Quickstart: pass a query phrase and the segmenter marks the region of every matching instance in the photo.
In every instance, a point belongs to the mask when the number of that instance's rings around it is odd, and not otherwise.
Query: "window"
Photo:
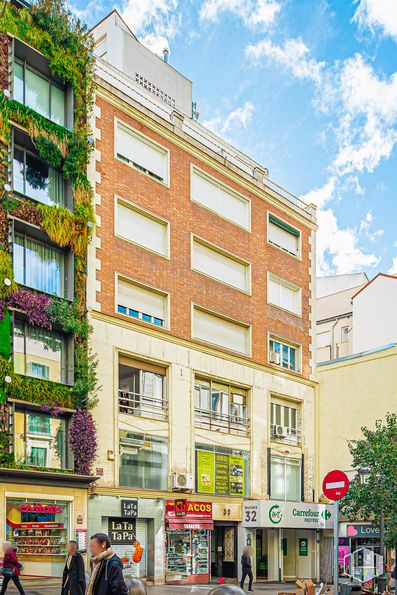
[[[16,60],[14,64],[14,99],[19,102],[29,107],[59,125],[65,126],[65,91],[49,78],[41,74],[23,62]]]
[[[120,356],[119,361],[119,412],[125,414],[150,418],[155,419],[164,419],[167,415],[166,386],[166,369],[160,366]]]
[[[116,207],[117,211],[116,218],[116,235],[126,239],[145,248],[164,256],[169,256],[169,224],[158,218],[121,199],[117,199]]]
[[[316,336],[316,340],[317,348],[322,348],[327,347],[331,345],[331,335],[330,331],[325,331],[318,333]]]
[[[271,499],[298,502],[301,498],[301,460],[275,456],[271,456],[271,468],[270,472],[271,476]]]
[[[287,252],[295,256],[299,257],[300,253],[300,232],[284,222],[269,214],[268,221],[268,239],[269,243],[273,244]]]
[[[233,496],[248,497],[250,484],[249,479],[249,451],[224,448],[220,446],[199,445],[197,443],[195,447],[196,459],[196,493],[229,496]]]
[[[118,278],[117,305],[118,312],[154,325],[162,327],[166,326],[167,306],[167,295],[132,282]]]
[[[115,152],[117,158],[147,174],[151,177],[168,185],[168,151],[154,142],[128,127],[117,121],[116,129]]]
[[[217,383],[210,380],[195,379],[195,411],[196,425],[207,429],[231,433],[248,433],[247,391],[230,385]]]
[[[14,325],[13,346],[14,369],[16,373],[61,383],[67,383],[67,359],[66,338],[61,333],[31,326],[25,322],[15,321]]]
[[[224,283],[246,292],[250,292],[250,267],[248,263],[230,255],[218,248],[194,236],[192,246],[192,269],[196,270]]]
[[[347,326],[345,326],[341,328],[341,342],[348,342],[349,340],[349,327]]]
[[[301,316],[301,290],[297,287],[269,273],[268,278],[268,299],[269,303],[289,311],[297,315]]]
[[[168,487],[168,443],[167,439],[148,435],[131,433],[126,431],[120,431],[119,441],[120,453],[120,469],[119,482],[121,486],[160,490],[166,490]]]
[[[53,417],[49,415],[33,413],[26,411],[15,411],[12,418],[14,433],[14,455],[17,463],[22,464],[42,467],[57,468],[67,468],[68,464],[66,443],[67,435],[66,419],[62,417]]]
[[[244,354],[250,355],[250,327],[241,323],[235,322],[204,310],[194,306],[193,317],[193,336],[198,339]]]
[[[297,407],[288,406],[275,402],[271,402],[271,434],[272,438],[278,440],[292,444],[298,444],[300,441],[300,435],[298,415],[298,411]]]
[[[35,240],[25,235],[15,233],[13,249],[14,277],[16,282],[40,291],[60,297],[65,297],[65,254],[57,249]]]
[[[274,338],[270,338],[269,343],[269,363],[276,364],[288,370],[299,371],[300,367],[299,356],[299,348]]]
[[[65,181],[61,173],[57,170],[49,166],[43,161],[22,147],[14,145],[13,170],[13,188],[17,192],[45,204],[60,206],[64,206],[65,202]]]
[[[215,212],[226,219],[248,230],[250,229],[250,201],[236,193],[225,185],[200,171],[192,167],[191,176],[191,199],[205,207]]]

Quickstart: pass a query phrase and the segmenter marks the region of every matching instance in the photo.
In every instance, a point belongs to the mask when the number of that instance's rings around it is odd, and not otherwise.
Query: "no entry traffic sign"
[[[337,470],[333,470],[326,475],[323,481],[323,493],[328,499],[336,501],[344,497],[348,491],[349,487],[349,480],[347,476],[343,471]]]

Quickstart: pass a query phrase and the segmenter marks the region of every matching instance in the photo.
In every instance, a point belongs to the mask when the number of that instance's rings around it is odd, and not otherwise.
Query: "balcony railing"
[[[249,429],[249,424],[247,414],[247,407],[242,407],[242,415],[229,414],[203,409],[195,408],[195,418],[196,426],[204,428],[209,430],[234,434],[247,434]]]
[[[300,429],[299,429],[277,425],[272,424],[270,428],[271,434],[271,439],[274,441],[281,442],[285,444],[294,445],[301,445],[302,441],[302,433]]]
[[[119,390],[118,394],[119,406],[119,412],[123,414],[153,419],[166,419],[168,414],[168,403],[166,399],[157,397],[152,397],[136,393]]]

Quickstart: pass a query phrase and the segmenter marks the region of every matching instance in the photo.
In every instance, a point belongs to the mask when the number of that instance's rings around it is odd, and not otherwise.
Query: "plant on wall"
[[[0,204],[0,402],[0,434],[8,435],[8,411],[5,395],[13,399],[26,400],[49,407],[77,408],[72,422],[74,428],[85,419],[91,428],[90,442],[96,445],[95,428],[87,409],[95,404],[97,361],[88,348],[90,328],[87,318],[85,292],[87,264],[87,249],[94,226],[93,191],[86,174],[92,146],[89,140],[89,116],[93,101],[93,74],[92,41],[85,28],[68,8],[66,0],[37,0],[30,8],[19,8],[7,2],[0,16],[0,186],[10,183],[8,166],[13,124],[23,128],[33,141],[39,156],[62,174],[73,190],[73,210],[60,206],[52,206],[21,198],[11,193],[4,196]],[[53,243],[74,252],[75,301],[72,303],[18,286],[13,280],[13,267],[9,241],[10,216],[41,228]],[[74,115],[73,129],[69,130],[52,122],[29,107],[5,96],[2,91],[9,86],[9,61],[12,35],[44,54],[52,74],[72,87]],[[74,336],[75,381],[72,387],[15,373],[10,359],[11,345],[10,310],[21,311],[30,325],[50,330],[57,329]],[[93,458],[86,455],[91,450],[87,444],[86,449],[74,446],[75,472],[89,473]],[[10,462],[7,444],[0,443],[0,466]],[[30,184],[39,189],[42,182],[30,171]],[[47,348],[54,348],[49,339]]]
[[[70,448],[74,456],[75,462],[75,468],[76,472],[85,475],[89,474],[97,451],[97,444],[95,423],[90,412],[85,409],[79,407],[74,415],[69,431],[68,442]]]

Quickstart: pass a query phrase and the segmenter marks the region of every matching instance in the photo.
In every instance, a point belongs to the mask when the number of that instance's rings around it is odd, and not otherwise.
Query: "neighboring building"
[[[2,6],[1,22],[7,29],[0,32],[0,388],[0,535],[18,547],[18,555],[24,566],[24,575],[61,577],[64,569],[67,539],[78,538],[82,551],[87,537],[87,505],[89,484],[95,479],[89,473],[86,455],[74,457],[67,443],[68,432],[76,438],[75,409],[80,406],[79,416],[89,420],[89,413],[84,409],[88,398],[86,367],[86,310],[85,279],[87,258],[86,247],[92,222],[92,193],[85,177],[84,163],[88,158],[85,113],[87,52],[85,38],[71,33],[72,42],[69,47],[62,10],[58,14],[56,3],[52,15],[42,13],[38,2],[32,10],[28,3],[14,0]],[[80,426],[78,440],[85,451],[84,426]],[[61,35],[66,46],[56,45]]]
[[[317,362],[327,361],[350,355],[353,351],[353,313],[352,296],[367,284],[368,279],[365,273],[352,273],[354,274],[337,275],[317,278],[316,285],[316,346]]]
[[[307,529],[303,518],[275,531],[271,519],[251,516],[242,528],[242,507],[245,499],[267,500],[290,511],[300,502],[312,503],[315,497],[315,428],[316,390],[311,349],[313,296],[315,277],[315,210],[268,180],[266,170],[199,124],[192,115],[192,83],[140,44],[115,10],[92,30],[96,41],[96,99],[93,126],[96,148],[89,172],[95,184],[97,231],[90,249],[88,299],[93,327],[92,345],[99,357],[100,395],[95,417],[100,436],[97,475],[101,475],[89,504],[89,530],[110,530],[115,549],[132,567],[132,573],[160,582],[208,582],[210,576],[237,577],[242,546],[249,544],[255,547],[254,568],[258,577],[272,579],[319,575],[316,522]],[[137,511],[137,519],[128,520],[124,507]],[[131,543],[135,535],[140,545],[137,556]],[[298,554],[301,541],[306,544],[306,554]]]

